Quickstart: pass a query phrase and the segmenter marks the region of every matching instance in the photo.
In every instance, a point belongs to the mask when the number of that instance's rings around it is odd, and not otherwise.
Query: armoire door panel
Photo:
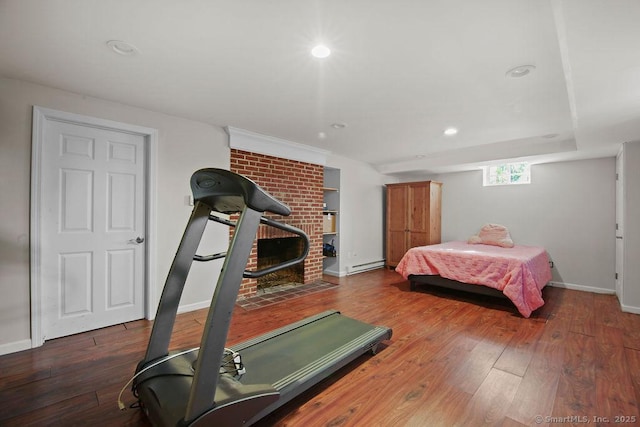
[[[406,251],[407,244],[406,239],[406,231],[400,231],[396,232],[388,232],[387,253],[387,264],[395,266],[399,262]]]
[[[386,259],[387,267],[394,268],[410,248],[418,246],[440,243],[441,228],[441,183],[430,181],[409,183],[387,184],[386,241]]]
[[[388,229],[391,231],[405,231],[407,227],[407,214],[405,210],[400,207],[406,206],[408,198],[408,192],[406,188],[400,187],[395,188],[390,188],[387,195],[387,217]]]
[[[410,248],[420,246],[424,246],[429,244],[429,234],[426,232],[411,232],[408,237],[409,243],[406,249],[407,250]]]
[[[409,207],[410,214],[408,218],[409,227],[409,231],[412,232],[428,233],[429,229],[429,187],[423,185],[409,186]]]

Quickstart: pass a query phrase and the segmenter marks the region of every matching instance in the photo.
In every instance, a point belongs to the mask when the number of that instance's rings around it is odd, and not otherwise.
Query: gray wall
[[[615,157],[599,159],[532,165],[532,182],[528,185],[482,187],[482,170],[437,175],[430,178],[443,182],[443,204],[442,213],[443,241],[454,240],[465,240],[486,223],[498,223],[508,227],[515,244],[536,245],[545,247],[554,263],[552,281],[584,290],[615,291]]]
[[[640,175],[640,141],[624,143],[624,173],[623,234],[624,253],[622,301],[624,311],[640,313],[640,220]]]
[[[192,172],[202,167],[229,167],[228,138],[222,129],[201,123],[11,79],[0,80],[0,354],[18,350],[30,342],[29,211],[31,144],[31,117],[33,105],[158,129],[157,224],[158,234],[156,288],[160,291],[191,210],[184,198],[190,193],[188,181]],[[614,289],[615,158],[537,165],[532,169],[532,184],[512,187],[482,187],[481,171],[445,174],[431,178],[443,181],[443,240],[466,239],[484,223],[495,222],[508,226],[516,243],[545,246],[555,263],[553,281],[589,288]],[[360,162],[332,155],[327,165],[341,169],[341,274],[350,265],[383,259],[383,184],[398,181],[380,174]],[[209,301],[219,270],[219,265],[195,264],[181,303],[185,309],[198,308]],[[221,226],[208,232],[202,244],[202,254],[226,250],[227,229]]]
[[[189,179],[194,170],[204,167],[229,168],[228,138],[223,129],[201,123],[37,85],[9,79],[0,79],[0,311],[0,354],[27,348],[30,344],[29,221],[32,105],[36,105],[53,109],[158,129],[157,198],[157,281],[158,297],[191,211],[184,198],[190,194]],[[210,298],[221,266],[222,265],[200,264],[194,266],[180,304],[187,309],[199,307]],[[204,235],[202,253],[225,251],[228,240],[228,230],[221,226]]]

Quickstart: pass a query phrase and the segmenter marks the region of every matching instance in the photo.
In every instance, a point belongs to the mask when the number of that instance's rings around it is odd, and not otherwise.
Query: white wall
[[[340,212],[338,218],[340,222],[339,227],[340,250],[339,269],[340,275],[346,275],[348,266],[384,260],[384,200],[385,184],[396,180],[378,172],[369,165],[365,163],[335,155],[331,155],[326,163],[328,167],[340,169]]]
[[[194,170],[204,167],[229,168],[228,138],[224,130],[202,123],[20,81],[0,78],[0,324],[0,354],[27,348],[30,343],[29,219],[31,141],[31,122],[33,105],[158,129],[157,200],[157,280],[156,287],[159,295],[191,210],[184,198],[190,194],[189,179]],[[210,299],[221,265],[221,260],[193,266],[181,303],[186,308],[197,308]],[[225,251],[228,243],[228,232],[226,227],[212,225],[201,245],[202,253]]]
[[[508,227],[516,244],[545,246],[554,264],[552,281],[572,287],[589,290],[614,292],[615,284],[615,158],[600,159],[532,165],[532,184],[526,185],[482,187],[482,170],[438,175],[430,178],[443,182],[442,233],[443,241],[456,240],[465,240],[486,223],[498,223]]]

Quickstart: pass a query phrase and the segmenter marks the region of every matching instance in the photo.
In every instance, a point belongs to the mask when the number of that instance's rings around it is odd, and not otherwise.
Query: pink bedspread
[[[543,247],[516,245],[513,249],[481,244],[468,244],[459,240],[446,243],[412,248],[404,256],[396,268],[397,272],[407,279],[409,275],[439,275],[443,277],[465,283],[483,285],[500,290],[512,301],[522,315],[528,318],[534,310],[543,306],[542,289],[551,280],[551,272],[546,251]]]

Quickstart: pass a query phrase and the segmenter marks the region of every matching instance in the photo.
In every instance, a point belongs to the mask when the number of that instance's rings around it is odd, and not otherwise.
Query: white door
[[[616,279],[615,283],[616,289],[616,294],[621,304],[623,300],[623,259],[624,253],[623,238],[624,218],[623,214],[624,198],[623,160],[623,153],[621,150],[616,159],[616,235],[615,233],[616,240],[615,253],[616,261],[615,267],[616,269]]]
[[[143,318],[145,313],[144,288],[145,276],[145,139],[142,135],[59,121],[47,120],[44,125],[41,170],[41,235],[40,248],[42,327],[42,339],[49,339]]]

